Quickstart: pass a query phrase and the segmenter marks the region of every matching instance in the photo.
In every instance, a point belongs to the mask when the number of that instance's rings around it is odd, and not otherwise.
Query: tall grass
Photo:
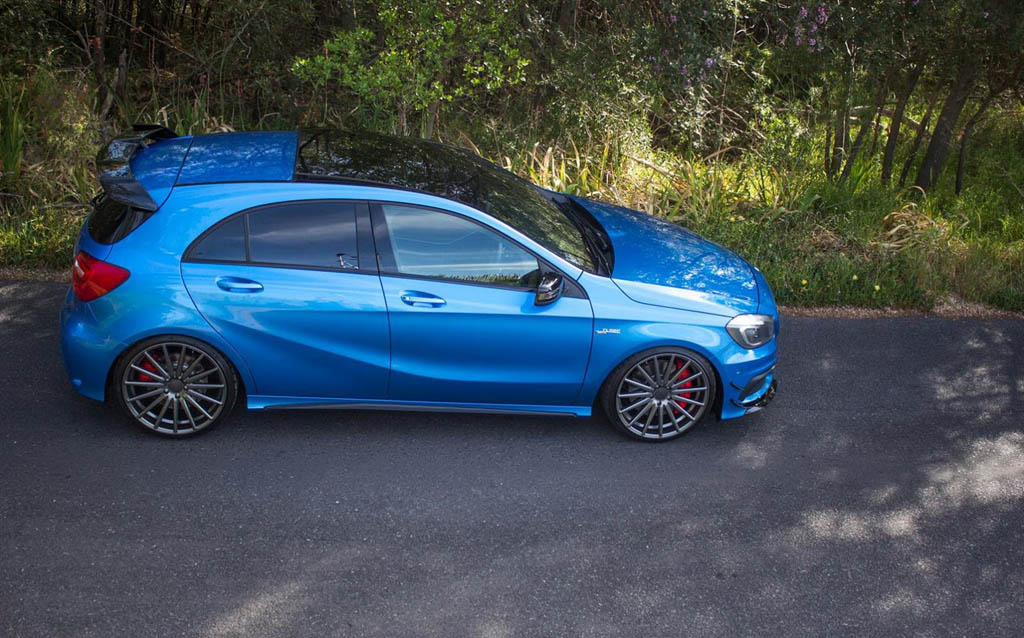
[[[12,185],[16,182],[20,175],[26,136],[24,114],[22,110],[22,104],[24,97],[24,88],[18,89],[14,82],[6,81],[0,87],[0,165],[3,182]]]

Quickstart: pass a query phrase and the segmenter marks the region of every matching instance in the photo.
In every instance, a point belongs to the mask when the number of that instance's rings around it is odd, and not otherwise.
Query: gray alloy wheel
[[[229,363],[217,352],[202,342],[185,337],[159,337],[139,343],[123,357],[117,379],[117,395],[122,406],[135,421],[147,430],[166,436],[188,436],[209,429],[230,412],[235,402],[237,379]]]
[[[602,392],[602,397],[606,414],[618,430],[630,437],[650,441],[663,441],[675,438],[694,427],[706,417],[714,403],[716,392],[716,380],[710,364],[703,356],[681,348],[663,348],[636,355],[625,361],[611,374]]]

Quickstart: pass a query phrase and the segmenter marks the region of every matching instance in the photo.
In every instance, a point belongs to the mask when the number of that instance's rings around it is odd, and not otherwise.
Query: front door
[[[454,214],[406,205],[373,205],[375,235],[380,256],[381,282],[389,313],[392,355],[389,398],[396,400],[427,401],[468,404],[573,405],[586,371],[593,333],[593,314],[589,301],[574,283],[570,292],[548,306],[534,305],[535,288],[542,266],[536,257],[511,240],[474,221]]]

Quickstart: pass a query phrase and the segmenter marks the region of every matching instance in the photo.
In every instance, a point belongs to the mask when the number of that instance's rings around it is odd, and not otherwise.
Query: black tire
[[[239,393],[238,378],[233,366],[218,350],[200,340],[178,335],[164,335],[143,340],[130,348],[119,358],[112,375],[110,391],[116,402],[135,423],[150,433],[175,438],[192,436],[209,430],[225,419],[232,411]]]
[[[631,439],[653,442],[662,442],[675,439],[700,424],[713,413],[717,395],[717,381],[713,366],[704,356],[685,348],[665,346],[644,351],[627,358],[609,374],[599,394],[598,401],[607,419],[616,430]],[[654,388],[650,392],[645,387]],[[635,371],[638,366],[642,372]]]

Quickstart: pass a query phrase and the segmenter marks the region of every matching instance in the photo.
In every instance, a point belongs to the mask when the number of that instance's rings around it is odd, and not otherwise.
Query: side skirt
[[[563,416],[590,417],[592,411],[590,406],[530,405],[421,402],[409,401],[334,399],[329,398],[250,395],[247,401],[248,408],[254,410],[317,410],[330,409],[463,413],[514,414],[544,416]]]

